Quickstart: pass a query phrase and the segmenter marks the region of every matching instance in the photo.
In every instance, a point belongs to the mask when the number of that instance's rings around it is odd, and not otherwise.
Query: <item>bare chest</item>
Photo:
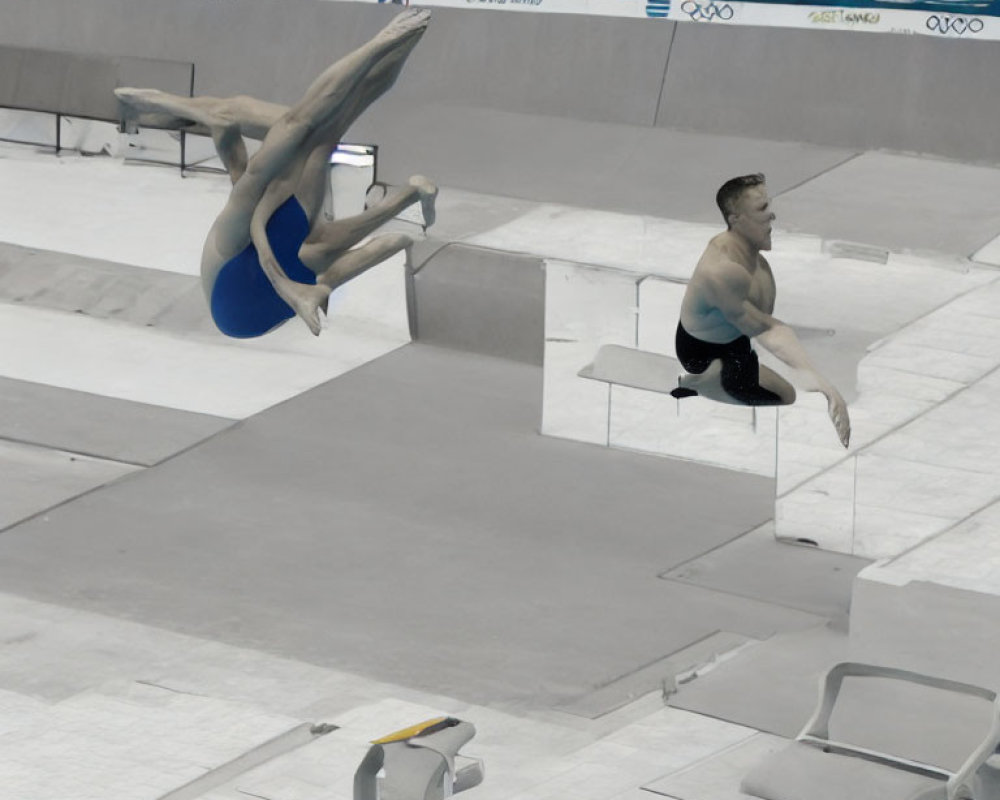
[[[773,275],[769,266],[762,259],[760,264],[755,272],[748,291],[747,298],[752,305],[768,314],[773,312],[776,296],[776,287]]]

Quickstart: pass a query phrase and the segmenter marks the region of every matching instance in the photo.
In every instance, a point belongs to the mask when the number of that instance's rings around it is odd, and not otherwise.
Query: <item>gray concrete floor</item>
[[[375,678],[491,704],[544,706],[575,697],[720,629],[758,638],[820,624],[822,616],[699,586],[659,580],[657,574],[744,534],[772,515],[773,483],[761,478],[541,437],[537,432],[540,384],[539,368],[420,345],[412,345],[234,426],[170,460],[77,498],[6,531],[0,539],[0,578],[8,591],[355,671]]]
[[[0,440],[26,443],[129,464],[150,466],[202,441],[231,424],[227,419],[116,399],[55,387],[0,377]]]

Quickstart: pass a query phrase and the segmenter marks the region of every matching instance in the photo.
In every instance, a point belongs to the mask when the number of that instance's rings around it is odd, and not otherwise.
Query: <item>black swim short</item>
[[[723,389],[736,400],[748,406],[781,405],[781,397],[759,385],[759,360],[751,345],[750,339],[745,335],[726,343],[712,343],[701,340],[691,335],[678,323],[675,340],[676,354],[681,364],[689,373],[698,374],[704,372],[715,358],[722,360],[721,382]]]

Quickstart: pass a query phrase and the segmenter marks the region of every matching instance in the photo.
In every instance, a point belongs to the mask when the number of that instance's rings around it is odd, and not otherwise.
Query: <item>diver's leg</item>
[[[331,117],[322,135],[322,140],[331,143],[339,142],[341,137],[360,115],[376,100],[392,87],[399,76],[406,60],[422,36],[423,28],[418,33],[400,41],[396,46],[385,54],[369,69],[346,102]],[[401,20],[400,23],[421,24],[419,20]],[[425,11],[422,24],[426,27],[429,11]]]
[[[144,126],[209,134],[212,127],[238,126],[244,135],[257,139],[263,139],[270,127],[288,111],[287,106],[266,102],[244,95],[222,98],[208,96],[186,97],[172,94],[154,89],[127,87],[120,87],[114,90],[120,102],[125,120]]]
[[[303,99],[271,126],[260,149],[251,158],[244,173],[234,186],[227,204],[210,235],[213,254],[202,262],[215,265],[226,252],[232,258],[245,247],[247,230],[244,226],[249,214],[249,236],[256,248],[261,267],[278,294],[306,323],[315,335],[320,332],[319,313],[329,295],[329,288],[321,285],[314,286],[291,281],[280,267],[266,234],[266,225],[275,211],[293,194],[302,176],[305,165],[316,145],[323,140],[324,128],[335,122],[344,104],[350,104],[353,92],[371,67],[389,53],[423,34],[429,19],[429,12],[415,11],[401,13],[373,39],[330,67],[312,83]]]
[[[245,96],[229,98],[199,97],[183,97],[151,89],[138,89],[126,87],[114,90],[122,104],[126,121],[149,127],[183,130],[189,132],[210,135],[220,159],[234,184],[242,175],[248,162],[247,150],[243,135],[262,140],[273,124],[287,111],[287,107],[269,103]]]
[[[760,406],[787,405],[794,403],[796,396],[794,386],[768,367],[758,365],[755,353],[750,365],[742,359],[722,358],[715,359],[704,372],[696,374],[686,374],[679,379],[679,387],[670,393],[677,398],[699,395],[720,402],[739,405]]]
[[[304,165],[301,177],[295,189],[295,196],[309,221],[311,230],[323,220],[321,214],[329,185],[330,167],[330,160],[337,146],[337,142],[329,142],[320,145],[312,150]]]
[[[714,359],[704,371],[696,373],[686,373],[678,378],[678,388],[670,393],[678,399],[688,397],[701,395],[713,399],[717,399],[721,396],[726,396],[722,389],[721,382],[722,359]]]
[[[310,137],[316,137],[314,145],[330,138],[325,128],[342,128],[340,123],[346,111],[355,116],[392,84],[405,58],[422,35],[429,20],[430,12],[413,10],[399,14],[370,41],[328,68],[313,82],[302,99],[292,109],[243,96],[232,98],[195,97],[187,98],[150,89],[118,88],[116,94],[125,107],[133,112],[138,123],[147,118],[149,124],[211,133],[211,129],[238,126],[242,134],[255,138],[259,133],[266,142],[254,159],[265,181],[283,171],[297,149]],[[385,59],[381,72],[375,72],[366,86],[362,81]],[[264,191],[259,187],[253,187],[258,194]]]
[[[237,182],[245,171],[248,163],[248,155],[245,141],[238,126],[233,125],[224,127],[212,127],[211,136],[217,153],[233,184]]]
[[[336,139],[329,134],[345,107],[355,102],[354,93],[369,70],[383,58],[397,48],[404,47],[423,34],[430,12],[412,11],[400,14],[373,39],[330,67],[314,81],[302,99],[271,126],[260,148],[250,160],[243,178],[234,187],[234,194],[245,193],[255,206],[271,183],[281,177],[292,183],[292,188],[282,201],[291,196],[302,178],[307,160],[321,144],[331,145]],[[315,172],[315,160],[311,166],[311,174]]]
[[[760,367],[757,355],[747,344],[747,349],[743,352],[723,358],[720,381],[723,390],[738,403],[755,406],[786,405],[795,401],[795,390],[787,381],[772,370]]]
[[[343,123],[346,112],[357,114],[380,93],[378,85],[365,83],[365,79],[382,60],[394,53],[408,54],[424,32],[429,21],[430,12],[423,10],[410,10],[398,15],[370,41],[326,69],[310,86],[301,100],[290,110],[289,115],[297,122],[305,125],[318,134],[316,144],[339,138],[331,133],[347,128]]]
[[[751,405],[792,405],[796,399],[796,390],[787,380],[768,367],[760,365],[758,383],[756,389],[751,391],[751,397],[757,397],[766,402],[752,402]]]
[[[374,237],[371,241],[340,256],[318,275],[318,284],[331,288],[335,288],[347,282],[358,275],[408,247],[412,242],[411,238],[403,234],[385,234]]]
[[[350,99],[318,138],[321,142],[306,163],[300,183],[296,190],[296,196],[311,223],[319,219],[329,179],[329,161],[343,134],[368,106],[389,89],[397,79],[409,54],[421,38],[414,35],[379,60],[367,73]]]
[[[314,225],[309,236],[298,253],[303,263],[318,274],[325,272],[330,262],[365,238],[414,203],[421,202],[426,226],[434,221],[434,203],[437,193],[437,187],[423,176],[413,176],[405,187],[401,187],[379,202],[358,215],[327,223]]]

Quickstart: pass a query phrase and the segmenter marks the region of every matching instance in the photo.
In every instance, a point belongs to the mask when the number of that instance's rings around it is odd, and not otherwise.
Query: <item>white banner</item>
[[[624,17],[647,17],[645,0],[428,0],[414,0],[412,6],[429,7],[474,8],[573,14]],[[408,0],[354,0],[352,1],[373,2],[405,6],[412,5]],[[669,2],[654,2],[647,5],[669,7]]]
[[[668,18],[672,20],[697,22],[705,24],[730,24],[838,30],[858,30],[889,33],[916,34],[957,39],[1000,39],[1000,19],[994,17],[892,8],[787,5],[762,2],[729,2],[725,0],[673,0]]]
[[[705,24],[735,24],[812,29],[851,30],[923,35],[955,39],[1000,40],[1000,18],[995,16],[897,8],[819,6],[721,0],[419,0],[414,6],[480,9],[658,19]],[[408,6],[410,0],[333,0],[343,2],[369,2]]]

